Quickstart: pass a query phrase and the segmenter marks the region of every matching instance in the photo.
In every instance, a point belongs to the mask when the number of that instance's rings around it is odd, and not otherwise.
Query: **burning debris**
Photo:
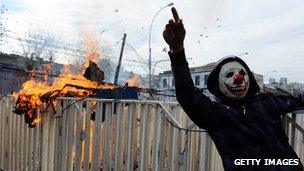
[[[138,99],[139,92],[148,93],[152,98],[155,93],[152,89],[146,89],[141,86],[140,75],[134,75],[129,77],[125,86],[119,86],[115,84],[104,82],[104,72],[100,69],[98,67],[96,63],[100,55],[97,49],[96,42],[95,42],[87,44],[88,53],[85,61],[81,67],[76,72],[68,65],[64,67],[59,75],[53,80],[49,78],[50,66],[45,66],[46,71],[43,73],[38,73],[32,72],[29,80],[23,83],[22,88],[19,92],[13,93],[13,96],[16,101],[14,112],[19,115],[24,116],[25,120],[29,127],[34,127],[40,124],[42,121],[38,113],[38,109],[40,109],[40,114],[51,109],[55,114],[56,98],[61,97],[68,97],[85,98],[89,97],[109,99]],[[37,74],[45,76],[41,79],[36,78]]]
[[[37,113],[37,109],[44,105],[42,104],[48,104],[55,112],[55,105],[56,107],[55,99],[58,97],[76,97],[81,98],[90,97],[96,94],[97,90],[114,89],[118,88],[118,86],[110,83],[101,82],[104,80],[104,73],[97,66],[93,61],[97,61],[99,54],[91,43],[89,46],[89,52],[87,56],[86,60],[83,66],[84,68],[82,72],[76,74],[72,72],[71,68],[69,66],[65,66],[62,71],[51,84],[46,77],[42,81],[38,81],[34,78],[35,73],[32,74],[29,80],[22,84],[22,89],[18,92],[13,93],[13,96],[16,102],[14,113],[25,116],[25,121],[29,127],[34,127],[42,122]],[[48,76],[47,72],[44,76]],[[84,72],[84,75],[80,74]]]
[[[89,66],[86,69],[84,74],[83,75],[86,79],[96,82],[101,83],[103,82],[105,78],[104,77],[104,72],[98,68],[97,64],[94,62],[90,60],[89,62]]]
[[[108,83],[99,83],[91,81],[87,79],[82,76],[78,76],[74,77],[71,75],[61,75],[50,85],[46,82],[37,82],[33,78],[26,82],[22,85],[22,89],[18,92],[14,93],[13,96],[16,100],[16,104],[14,112],[20,115],[25,115],[25,122],[30,125],[28,127],[33,127],[37,125],[41,120],[36,113],[38,108],[42,106],[45,103],[52,107],[53,110],[55,110],[55,99],[58,97],[76,97],[80,98],[89,97],[96,94],[97,90],[104,89],[114,89],[118,87],[118,86]]]
[[[136,74],[135,74],[131,76],[127,79],[126,86],[135,87],[142,87],[141,80],[140,79],[140,75]]]

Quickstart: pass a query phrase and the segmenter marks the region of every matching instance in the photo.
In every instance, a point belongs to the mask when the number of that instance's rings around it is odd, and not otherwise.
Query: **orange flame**
[[[90,96],[94,94],[96,89],[110,89],[117,88],[117,86],[110,84],[105,83],[101,84],[89,80],[85,78],[82,74],[84,70],[88,65],[90,60],[96,62],[100,55],[98,51],[97,45],[97,41],[92,41],[87,44],[88,51],[84,65],[83,63],[84,69],[82,71],[76,74],[72,72],[72,69],[70,65],[64,66],[59,76],[50,84],[48,81],[47,73],[41,82],[34,79],[35,71],[31,75],[31,79],[23,83],[22,88],[19,92],[14,92],[13,97],[17,100],[15,108],[15,113],[20,114],[24,114],[30,126],[35,126],[41,123],[41,119],[36,116],[36,110],[40,107],[46,102],[54,103],[55,98],[59,96],[70,96],[77,97],[81,98]],[[46,72],[50,71],[50,66],[45,66]]]
[[[127,85],[131,87],[142,87],[142,85],[140,80],[140,76],[141,75],[135,74],[131,76],[127,79]]]
[[[33,122],[32,123],[31,122],[32,126],[36,126],[40,124],[41,122],[42,124],[42,119],[40,118],[35,118]]]

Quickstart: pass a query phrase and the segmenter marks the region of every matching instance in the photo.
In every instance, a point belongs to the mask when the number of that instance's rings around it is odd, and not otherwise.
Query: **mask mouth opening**
[[[226,88],[234,95],[238,96],[242,96],[245,95],[246,91],[248,87],[248,81],[243,85],[241,85],[231,86],[225,83]]]

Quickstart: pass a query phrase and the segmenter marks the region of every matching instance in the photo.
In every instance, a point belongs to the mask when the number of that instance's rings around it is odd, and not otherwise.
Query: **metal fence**
[[[37,112],[44,122],[35,128],[28,128],[22,117],[13,113],[14,101],[9,97],[3,97],[0,101],[0,168],[7,170],[80,170],[156,170],[167,170],[171,171],[182,170],[194,170],[219,171],[223,169],[220,157],[213,143],[207,134],[192,123],[177,103],[168,103],[164,104],[156,101],[117,101],[94,99],[84,99],[64,98],[58,99],[55,112],[49,109],[41,109]],[[289,136],[293,138],[294,148],[303,161],[304,157],[303,136],[296,128],[290,126],[290,121],[286,118],[287,127],[290,127]],[[297,115],[300,117],[292,120],[303,127],[304,120],[303,115]],[[183,128],[189,129],[197,131],[187,131]]]

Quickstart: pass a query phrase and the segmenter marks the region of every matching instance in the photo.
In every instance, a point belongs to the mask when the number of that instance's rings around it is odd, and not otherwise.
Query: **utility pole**
[[[126,33],[124,33],[122,44],[119,58],[118,65],[117,66],[114,80],[114,84],[117,84],[120,70],[121,62],[124,48],[126,37]]]

